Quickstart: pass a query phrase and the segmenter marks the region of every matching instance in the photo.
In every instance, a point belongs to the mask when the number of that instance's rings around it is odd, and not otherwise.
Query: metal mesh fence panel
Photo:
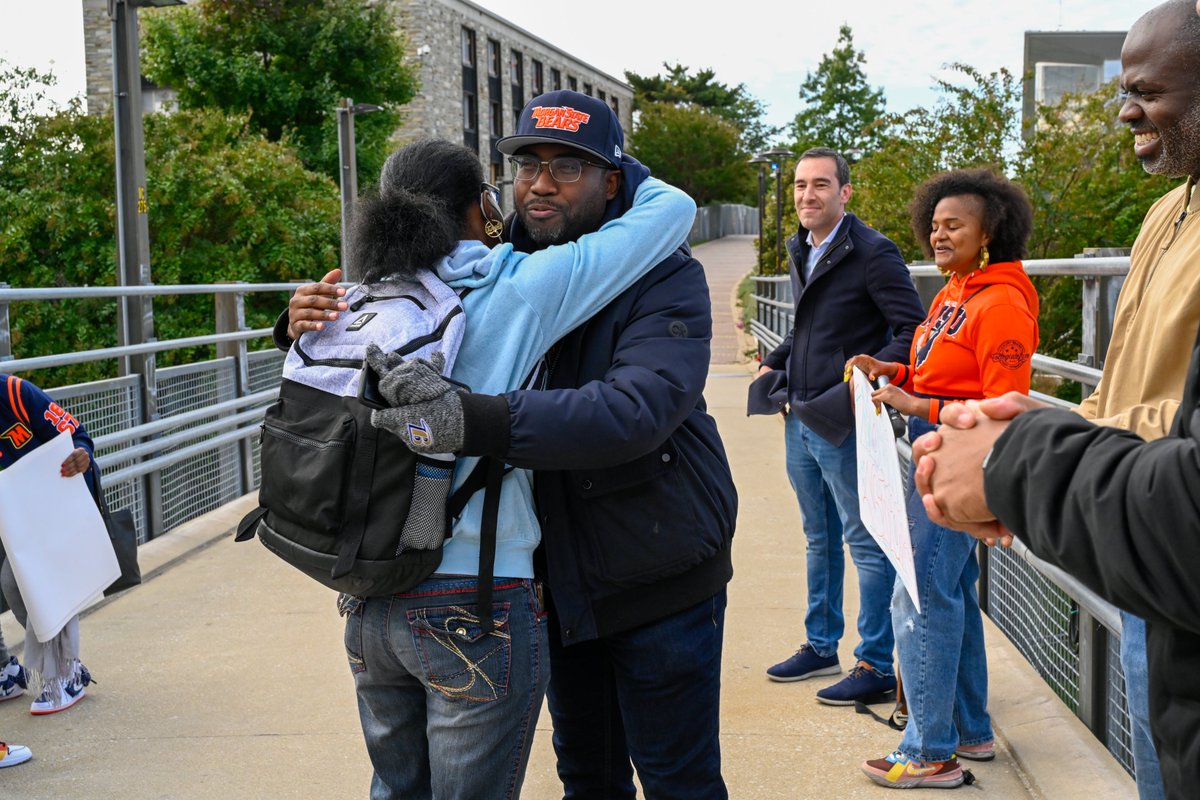
[[[1077,710],[1079,693],[1079,661],[1078,657],[1077,608],[1069,596],[1017,556],[1002,548],[993,548],[988,551],[988,615],[1033,666],[1059,697],[1073,711]]]
[[[141,417],[141,396],[136,375],[121,378],[45,390],[48,394],[80,420],[91,435],[97,437],[127,429],[137,425]],[[136,478],[116,484],[103,484],[106,502],[112,510],[131,509],[136,523],[139,543],[148,540],[144,479]],[[102,475],[112,472],[124,465],[110,458]],[[119,448],[97,448],[96,457],[102,460]]]
[[[240,474],[237,445],[232,443],[186,459],[161,471],[163,530],[169,530],[240,496]],[[203,408],[234,398],[236,394],[235,362],[231,357],[214,361],[162,369],[157,372],[159,412],[164,417]],[[195,421],[185,429],[218,419],[215,415]]]
[[[248,357],[249,393],[254,393],[279,386],[286,354],[275,349],[250,353]],[[261,482],[260,437],[254,437],[250,439],[253,458],[252,488],[257,488]]]
[[[1120,638],[1111,634],[1108,638],[1108,677],[1107,732],[1106,746],[1116,759],[1132,776],[1135,772],[1132,751],[1131,723],[1128,711],[1125,681],[1120,661]]]

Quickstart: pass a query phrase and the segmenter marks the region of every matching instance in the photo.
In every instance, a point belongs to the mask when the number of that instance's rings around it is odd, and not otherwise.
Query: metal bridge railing
[[[11,289],[0,283],[0,371],[29,376],[84,423],[92,435],[109,505],[115,509],[132,509],[142,543],[253,490],[259,483],[258,444],[259,424],[267,406],[277,396],[284,355],[273,349],[250,352],[247,343],[270,336],[270,329],[247,329],[243,299],[250,293],[279,293],[281,310],[298,283],[249,284],[231,283],[204,285]],[[119,303],[122,298],[197,294],[214,296],[216,325],[213,334],[163,341],[149,341],[108,348],[27,358],[12,358],[8,350],[10,307],[26,302],[87,298],[110,298]],[[119,378],[60,387],[46,386],[35,377],[40,369],[114,359],[126,373]],[[163,368],[156,367],[153,354],[202,345],[216,345],[217,357],[210,361]]]
[[[1128,772],[1134,772],[1124,678],[1119,659],[1121,627],[1120,612],[1069,575],[1037,558],[1018,541],[1009,549],[980,547],[981,574],[979,595],[981,607],[1062,700],[1104,744]],[[1074,259],[1029,260],[1023,263],[1029,275],[1077,277],[1082,283],[1082,353],[1076,363],[1037,354],[1033,359],[1034,371],[1081,382],[1086,396],[1097,384],[1101,373],[1098,368],[1112,325],[1112,312],[1120,282],[1129,269],[1129,257],[1078,257]],[[759,343],[760,355],[775,349],[794,326],[794,300],[789,276],[754,276],[755,315],[748,327]],[[933,265],[911,265],[910,271],[927,305],[944,281]],[[1039,399],[1069,408],[1074,404],[1036,392]],[[901,456],[907,461],[911,452],[906,442],[901,441]]]

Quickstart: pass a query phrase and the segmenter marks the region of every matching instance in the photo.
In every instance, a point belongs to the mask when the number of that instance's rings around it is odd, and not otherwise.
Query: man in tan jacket
[[[1194,191],[1200,172],[1200,69],[1200,2],[1169,0],[1138,19],[1123,45],[1121,84],[1123,103],[1118,118],[1130,127],[1136,156],[1148,173],[1186,177],[1186,182],[1156,201],[1147,214],[1131,253],[1130,271],[1119,296],[1102,379],[1094,392],[1078,407],[1078,413],[1097,424],[1129,429],[1148,441],[1167,436],[1180,405],[1192,348],[1200,322],[1200,192]],[[1145,622],[1124,611],[1121,660],[1125,672],[1127,698],[1133,725],[1133,752],[1141,800],[1166,796],[1149,730]],[[974,468],[960,471],[950,462],[965,455],[962,443],[947,436],[941,451],[928,458],[922,471],[937,504],[949,524],[978,522],[983,493],[981,461],[991,442],[975,441],[971,446]],[[976,434],[994,441],[999,435],[996,428],[985,426]],[[937,447],[938,441],[923,441],[915,456]],[[955,478],[956,471],[970,474],[961,481]]]

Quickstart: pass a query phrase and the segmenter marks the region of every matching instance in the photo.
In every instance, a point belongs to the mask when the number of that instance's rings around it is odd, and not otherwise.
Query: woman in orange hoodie
[[[1032,208],[1022,188],[986,169],[953,171],[933,177],[920,187],[911,207],[913,232],[948,280],[915,333],[908,364],[882,362],[863,354],[853,357],[846,367],[857,366],[873,379],[883,376],[892,382],[873,393],[873,398],[907,415],[910,441],[935,427],[942,406],[949,402],[994,397],[1009,391],[1029,392],[1031,373],[1030,359],[1038,342],[1038,297],[1020,262],[1032,229]],[[897,580],[892,606],[899,662],[910,716],[899,749],[885,758],[865,762],[862,769],[874,781],[889,788],[954,787],[965,781],[958,759],[987,760],[994,758],[994,737],[987,711],[987,671],[981,614],[975,586],[979,573],[974,541],[966,534],[940,527],[929,520],[919,498],[910,487],[908,513],[921,606],[919,614],[902,584]]]

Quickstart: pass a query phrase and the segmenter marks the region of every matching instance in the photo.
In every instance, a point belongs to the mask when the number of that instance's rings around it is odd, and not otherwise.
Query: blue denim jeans
[[[894,639],[889,608],[896,572],[859,517],[856,440],[852,433],[839,448],[827,442],[790,413],[785,422],[786,465],[788,476],[799,502],[806,543],[808,601],[805,622],[807,642],[820,657],[836,655],[844,629],[844,617],[842,607],[845,564],[843,546],[845,540],[858,573],[860,608],[858,618],[859,644],[853,654],[883,674],[892,675]]]
[[[346,617],[345,646],[356,687],[361,723],[373,769],[371,800],[450,800],[454,798],[518,798],[548,678],[546,619],[533,580],[495,579],[493,615],[496,629],[482,635],[475,599],[477,579],[436,576],[404,594],[364,599],[341,595],[338,607]]]
[[[635,767],[646,797],[656,800],[725,800],[729,797],[721,775],[719,733],[720,672],[726,593],[725,589],[700,604],[639,628],[564,647],[553,623],[550,636],[552,675],[548,695],[558,769],[566,800],[623,800],[637,797],[633,781]]]
[[[1122,610],[1121,615],[1123,626],[1120,651],[1120,660],[1125,678],[1126,699],[1130,720],[1132,749],[1139,800],[1165,800],[1166,795],[1156,750],[1152,741],[1149,722],[1148,691],[1148,676],[1145,620]]]
[[[900,671],[910,716],[899,748],[902,754],[920,761],[948,761],[959,744],[969,745],[992,741],[994,736],[987,710],[987,665],[982,620],[976,585],[979,575],[975,538],[931,523],[913,486],[911,467],[907,507],[921,610],[918,614],[904,585],[897,579],[892,604]],[[909,418],[910,441],[935,427],[921,419]]]

